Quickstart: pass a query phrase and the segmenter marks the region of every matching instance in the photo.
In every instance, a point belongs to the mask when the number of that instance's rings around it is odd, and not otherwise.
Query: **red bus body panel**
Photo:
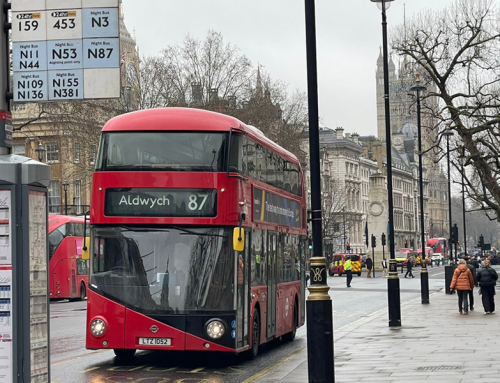
[[[117,348],[120,349],[124,348],[125,342],[125,321],[126,311],[125,307],[89,290],[88,293],[87,318],[87,326],[90,326],[91,321],[96,318],[100,318],[104,320],[107,326],[106,331],[101,337],[95,337],[91,335],[89,330],[87,327],[86,338],[86,348],[91,349],[97,349],[108,348],[113,349]],[[105,341],[109,342],[107,346],[103,346],[102,342]]]

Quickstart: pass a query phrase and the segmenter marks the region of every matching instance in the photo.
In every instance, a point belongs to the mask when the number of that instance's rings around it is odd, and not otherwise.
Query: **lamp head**
[[[369,1],[377,3],[377,7],[382,10],[383,10],[383,6],[385,5],[385,10],[389,9],[390,5],[390,1],[391,2],[395,0],[371,0]]]
[[[446,125],[445,131],[442,134],[448,137],[451,136],[455,135],[454,134],[449,125]]]
[[[64,191],[67,191],[67,189],[69,185],[69,184],[66,180],[62,185],[64,189]]]
[[[46,149],[41,145],[43,144],[39,143],[39,147],[34,151],[37,153],[38,159],[41,163],[42,162],[43,156],[46,151]]]
[[[426,89],[426,87],[421,84],[420,81],[420,75],[418,72],[416,75],[416,82],[410,89],[410,91],[414,91],[418,93],[418,92],[427,90]]]

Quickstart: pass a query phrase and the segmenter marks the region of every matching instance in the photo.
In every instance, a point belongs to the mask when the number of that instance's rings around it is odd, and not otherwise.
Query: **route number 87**
[[[202,210],[202,209],[206,202],[208,198],[208,194],[197,194],[199,195],[194,194],[190,194],[189,197],[188,209],[192,211],[198,210]]]
[[[28,31],[33,30],[33,31],[37,30],[39,24],[38,21],[34,20],[24,20],[24,22],[22,21],[19,22],[19,31]],[[23,27],[24,25],[24,29]]]

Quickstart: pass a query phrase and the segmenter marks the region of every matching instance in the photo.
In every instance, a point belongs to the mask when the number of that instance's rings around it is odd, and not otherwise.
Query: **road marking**
[[[250,377],[241,383],[253,383],[264,376],[270,372],[282,363],[286,362],[289,359],[305,350],[308,346],[304,346],[278,361],[256,374]]]
[[[79,372],[81,373],[85,373],[95,370],[99,369],[101,367],[94,367],[81,371]]]
[[[73,357],[68,358],[60,360],[56,362],[51,363],[51,366],[59,365],[60,364],[73,361],[78,359],[105,352],[110,351],[105,349],[104,350],[94,351],[96,352],[84,354]]]

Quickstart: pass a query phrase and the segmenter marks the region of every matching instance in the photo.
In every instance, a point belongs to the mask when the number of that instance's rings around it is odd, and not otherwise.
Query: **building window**
[[[95,164],[96,154],[96,147],[93,145],[91,145],[90,148],[90,164],[93,165]]]
[[[46,143],[46,162],[54,162],[59,161],[58,144],[56,143]]]
[[[49,213],[61,213],[60,207],[60,182],[57,180],[51,180],[49,184],[48,192],[49,208]]]
[[[12,149],[12,153],[16,155],[25,155],[25,146],[24,144],[21,144],[17,145],[13,145]]]
[[[74,204],[76,208],[76,214],[82,214],[81,209],[82,211],[81,200],[81,180],[76,180],[75,183]]]
[[[74,163],[79,163],[80,161],[80,143],[76,142],[74,144]]]

